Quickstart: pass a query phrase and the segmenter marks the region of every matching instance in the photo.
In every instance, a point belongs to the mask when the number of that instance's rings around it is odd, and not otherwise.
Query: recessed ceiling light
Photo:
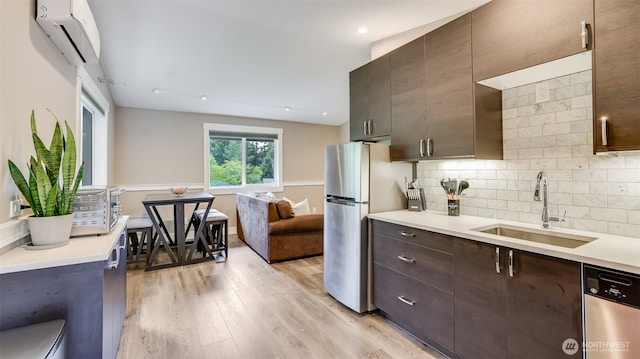
[[[328,111],[327,113],[326,111],[322,113],[323,116],[327,116],[328,115]]]
[[[158,88],[154,88],[153,87],[152,92],[158,94],[156,93],[160,93],[161,90]]]
[[[358,28],[358,33],[359,33],[363,34],[368,32],[368,29],[366,27],[362,26]]]
[[[202,95],[201,97],[200,95],[200,99],[204,101],[207,100],[207,96],[206,95]]]
[[[291,107],[287,106],[285,106],[284,109],[286,111],[290,111],[291,109]]]

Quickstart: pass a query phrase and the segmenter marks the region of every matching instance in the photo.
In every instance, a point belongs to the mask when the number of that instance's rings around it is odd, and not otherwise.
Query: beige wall
[[[341,127],[214,115],[126,108],[116,108],[115,144],[115,172],[114,183],[129,189],[121,198],[124,213],[137,217],[145,213],[141,202],[151,189],[166,188],[176,184],[202,186],[204,181],[204,163],[203,123],[213,123],[283,128],[283,166],[284,192],[275,194],[279,197],[285,196],[299,202],[308,197],[311,207],[316,207],[317,212],[322,212],[323,206],[324,146],[341,142]],[[235,195],[217,195],[214,204],[215,208],[226,213],[230,218],[230,227],[235,227]]]
[[[12,237],[15,233],[11,226],[18,226],[18,221],[9,219],[8,202],[17,198],[19,192],[10,177],[7,167],[7,160],[11,159],[22,167],[25,172],[28,159],[34,152],[30,133],[29,116],[31,111],[35,110],[39,133],[48,144],[55,122],[46,109],[50,109],[61,121],[67,121],[72,128],[76,127],[78,115],[76,68],[65,60],[35,21],[35,1],[17,0],[1,0],[0,5],[0,185],[0,231],[3,237],[9,232]],[[103,71],[98,63],[85,68],[95,81]],[[100,84],[100,89],[106,98],[111,101],[108,88]],[[113,129],[113,115],[109,119],[111,132]]]

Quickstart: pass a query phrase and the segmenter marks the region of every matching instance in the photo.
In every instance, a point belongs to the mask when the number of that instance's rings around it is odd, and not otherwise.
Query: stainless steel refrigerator
[[[370,259],[371,249],[369,243],[367,214],[406,208],[407,201],[403,192],[405,178],[412,179],[412,168],[410,163],[390,163],[389,145],[370,143],[353,142],[344,144],[327,146],[325,150],[324,223],[324,288],[333,297],[348,307],[359,313],[374,309],[371,300],[371,268]]]

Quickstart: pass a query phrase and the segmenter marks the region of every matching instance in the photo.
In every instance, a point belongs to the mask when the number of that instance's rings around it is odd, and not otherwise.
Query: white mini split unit
[[[98,62],[100,53],[100,39],[98,29],[89,6],[86,0],[37,0],[37,7],[36,20],[55,45],[64,56],[68,62],[74,65],[81,65],[87,63],[94,63]]]

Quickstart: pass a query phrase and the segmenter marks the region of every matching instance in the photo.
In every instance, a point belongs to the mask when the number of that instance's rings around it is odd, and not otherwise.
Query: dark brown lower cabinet
[[[373,241],[373,302],[389,320],[421,340],[448,355],[453,355],[454,345],[453,251],[454,241],[453,237],[399,225],[373,220],[370,225]]]
[[[455,289],[455,355],[462,358],[570,358],[563,350],[563,342],[567,339],[575,339],[578,343],[582,342],[581,296],[580,263],[458,238],[455,243],[455,263],[454,267]],[[579,357],[582,351],[578,351],[574,356]]]
[[[419,339],[448,354],[453,352],[454,334],[453,317],[454,313],[453,294],[425,284],[419,281],[388,269],[380,265],[374,265],[374,276],[376,283],[374,287],[374,303],[384,314],[387,318]]]

